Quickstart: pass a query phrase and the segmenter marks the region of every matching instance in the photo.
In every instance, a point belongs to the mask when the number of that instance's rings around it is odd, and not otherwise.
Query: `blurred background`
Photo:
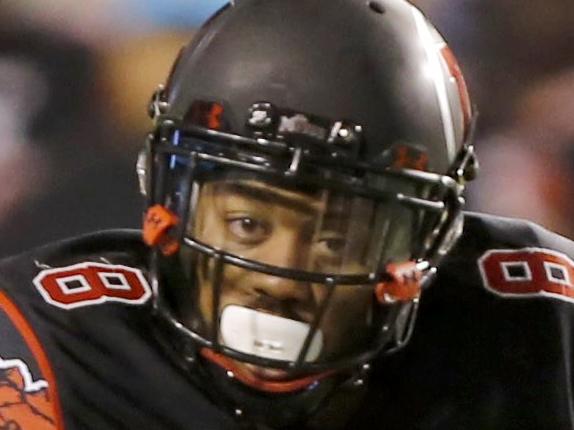
[[[177,52],[203,20],[223,4],[223,0],[93,0],[87,3],[73,0],[1,0],[0,5],[0,238],[0,256],[16,253],[45,242],[103,228],[139,226],[142,204],[134,171],[136,157],[150,123],[145,113],[150,94],[164,79]],[[481,113],[476,144],[481,163],[481,176],[468,189],[469,209],[530,219],[574,239],[573,199],[574,167],[574,2],[570,0],[547,0],[525,4],[523,0],[420,0],[415,2],[441,30],[458,56],[472,96]]]

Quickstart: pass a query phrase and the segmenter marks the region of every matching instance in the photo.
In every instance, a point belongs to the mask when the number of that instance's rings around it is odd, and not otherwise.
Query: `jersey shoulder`
[[[571,370],[574,320],[574,286],[573,245],[571,241],[530,222],[481,214],[465,214],[464,232],[456,245],[440,264],[432,285],[423,292],[419,304],[416,326],[409,342],[403,350],[385,358],[374,366],[373,397],[365,401],[365,408],[373,412],[370,422],[387,422],[391,428],[444,429],[527,428],[572,428],[572,417],[568,412],[572,403]],[[385,393],[393,393],[392,398],[384,399]],[[386,404],[392,404],[394,408],[380,408]]]
[[[151,297],[151,289],[146,279],[145,265],[147,257],[147,247],[142,243],[139,231],[129,230],[113,230],[98,232],[53,243],[0,262],[0,294],[19,311],[28,322],[43,333],[59,326],[75,327],[83,321],[93,326],[102,325],[113,326],[118,316],[147,303]]]
[[[62,375],[58,376],[57,367],[63,367],[65,372],[72,370],[72,364],[66,366],[61,345],[72,344],[76,341],[74,333],[83,326],[90,328],[89,338],[95,342],[122,328],[121,316],[126,310],[113,309],[113,305],[127,307],[131,304],[144,304],[152,295],[142,270],[146,257],[146,248],[141,242],[139,232],[130,230],[116,230],[90,234],[53,243],[0,262],[0,365],[0,427],[33,428],[38,430],[62,428],[63,422],[58,385],[62,385]]]
[[[472,285],[502,298],[516,298],[549,297],[574,302],[574,242],[569,239],[552,232],[530,221],[475,213],[466,213],[463,234],[454,248],[444,260],[439,269],[439,278],[445,292],[449,290],[448,285],[466,285],[465,291],[470,291]],[[460,295],[461,289],[457,288],[455,293]]]
[[[464,230],[460,243],[462,247],[469,246],[474,246],[478,249],[489,248],[547,248],[574,256],[574,242],[535,223],[527,220],[476,213],[466,213]]]
[[[136,230],[111,230],[92,233],[52,243],[19,255],[0,261],[0,289],[18,301],[52,300],[52,304],[57,305],[60,297],[64,301],[81,302],[83,297],[87,300],[94,299],[99,295],[106,299],[106,294],[116,291],[119,299],[122,295],[119,291],[128,289],[130,277],[125,278],[128,272],[141,273],[146,263],[147,249],[141,240],[141,233]]]

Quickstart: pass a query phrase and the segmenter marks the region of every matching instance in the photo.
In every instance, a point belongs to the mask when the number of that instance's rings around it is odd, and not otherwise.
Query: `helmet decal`
[[[221,103],[209,101],[201,101],[197,100],[192,104],[185,118],[189,123],[215,130],[221,130],[225,129],[224,112],[224,108]]]

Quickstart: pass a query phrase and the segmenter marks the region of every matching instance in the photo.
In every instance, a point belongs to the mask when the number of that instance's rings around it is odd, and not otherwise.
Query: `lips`
[[[294,379],[287,371],[279,369],[268,368],[254,365],[250,364],[246,364],[242,366],[246,371],[250,373],[255,377],[262,380],[273,381],[286,381]]]

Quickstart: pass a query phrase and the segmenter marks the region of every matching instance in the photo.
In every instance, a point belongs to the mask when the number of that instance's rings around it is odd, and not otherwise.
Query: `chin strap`
[[[224,355],[215,352],[208,348],[202,348],[199,353],[206,359],[227,370],[229,378],[234,378],[246,385],[257,390],[269,393],[290,393],[302,390],[324,378],[330,376],[337,371],[332,370],[293,379],[278,381],[273,381],[265,380],[256,376],[243,368],[236,362],[232,359]]]
[[[407,302],[418,298],[421,294],[424,271],[428,268],[428,262],[421,262],[409,261],[401,263],[391,263],[387,265],[386,269],[389,279],[376,285],[375,290],[375,295],[378,301],[382,304],[390,304],[399,301]]]

